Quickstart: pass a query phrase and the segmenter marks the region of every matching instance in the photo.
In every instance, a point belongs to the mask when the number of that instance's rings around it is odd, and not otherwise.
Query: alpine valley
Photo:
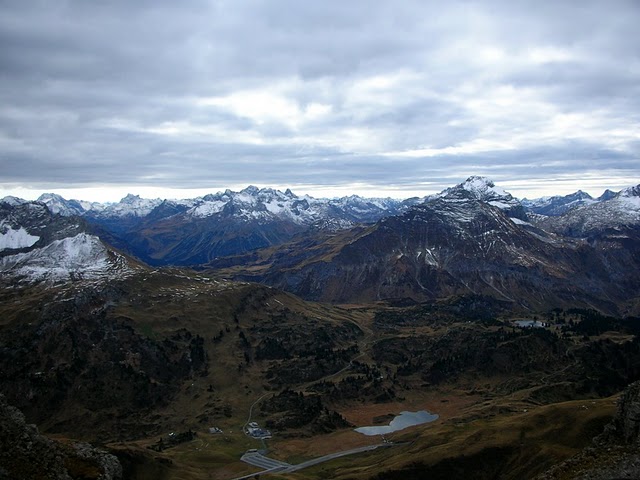
[[[595,198],[583,193],[520,201],[485,177],[472,177],[435,195],[406,199],[347,197],[325,200],[254,186],[183,200],[148,200],[129,194],[118,203],[100,204],[45,194],[34,202],[6,196],[0,204],[0,479],[221,479],[266,477],[300,479],[511,479],[638,478],[640,474],[640,250],[640,184]],[[430,422],[395,430],[400,413],[425,411]],[[387,426],[383,435],[364,435],[356,427]]]

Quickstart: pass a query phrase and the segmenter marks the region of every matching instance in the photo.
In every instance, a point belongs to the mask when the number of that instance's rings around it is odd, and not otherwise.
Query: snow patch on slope
[[[203,203],[190,209],[188,213],[195,217],[199,218],[203,218],[211,216],[222,211],[227,202],[222,201],[218,200],[219,201],[206,201]]]
[[[18,229],[8,228],[5,232],[1,232],[2,224],[0,224],[0,251],[7,249],[14,249],[30,247],[36,243],[41,237],[29,234],[25,228],[21,227]]]
[[[27,200],[25,200],[21,198],[13,196],[4,196],[0,201],[0,203],[4,203],[13,206],[21,205],[22,204],[27,203]]]
[[[115,266],[111,259],[107,249],[98,237],[83,233],[74,236],[54,241],[44,247],[24,253],[8,256],[0,259],[0,272],[11,274],[15,276],[24,277],[31,281],[46,280],[63,280],[81,278],[96,278],[105,276],[112,272]]]
[[[142,198],[138,195],[129,194],[119,201],[120,202],[100,207],[99,205],[93,206],[90,211],[99,217],[109,218],[126,217],[146,217],[155,208],[161,204],[162,200],[158,198],[154,199],[146,199]]]
[[[633,187],[629,187],[623,190],[615,197],[609,201],[617,202],[622,210],[626,209],[632,212],[635,211],[640,211],[640,185],[638,185]]]
[[[521,220],[517,218],[510,218],[511,221],[517,225],[521,225],[532,226],[532,224],[528,222]]]

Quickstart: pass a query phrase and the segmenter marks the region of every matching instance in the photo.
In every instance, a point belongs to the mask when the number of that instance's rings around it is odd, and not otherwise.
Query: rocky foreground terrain
[[[617,412],[614,418],[605,428],[604,432],[594,439],[592,445],[577,455],[554,467],[547,472],[537,477],[536,480],[600,480],[623,479],[640,479],[640,382],[635,382],[628,387],[619,399]]]
[[[76,442],[60,442],[41,435],[36,426],[26,423],[24,415],[17,409],[7,404],[6,398],[0,394],[0,479],[7,480],[45,479],[50,480],[123,480],[122,466],[115,456],[86,443]]]

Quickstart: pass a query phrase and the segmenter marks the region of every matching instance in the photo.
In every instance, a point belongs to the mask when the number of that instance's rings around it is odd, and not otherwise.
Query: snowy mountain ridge
[[[555,232],[577,237],[586,236],[606,228],[638,227],[640,223],[640,184],[622,190],[612,197],[606,200],[592,202],[570,209],[560,216],[542,218],[539,224],[544,228]]]
[[[81,215],[85,212],[93,210],[96,211],[101,211],[105,209],[105,205],[98,202],[91,202],[80,200],[67,200],[55,193],[45,193],[40,196],[37,201],[44,203],[53,214],[60,214],[64,216]]]
[[[6,196],[0,200],[0,203],[4,203],[8,205],[14,206],[23,204],[28,202],[28,201],[18,197],[12,196]]]
[[[416,203],[420,203],[421,199],[399,200],[388,198],[366,198],[354,195],[331,199],[312,197],[308,195],[298,196],[288,189],[284,192],[270,188],[259,188],[251,185],[238,192],[228,190],[191,199],[167,200],[142,198],[138,195],[129,194],[117,203],[103,203],[78,200],[67,200],[58,194],[48,193],[41,195],[37,201],[46,205],[52,213],[68,216],[77,215],[98,219],[141,218],[148,216],[159,207],[171,209],[195,219],[209,217],[220,214],[232,215],[247,221],[266,221],[276,218],[286,219],[300,225],[309,225],[319,222],[326,222],[347,227],[354,223],[374,221],[387,214],[397,214]],[[31,203],[16,197],[4,197],[0,202],[12,205]]]
[[[289,189],[284,192],[270,188],[261,188],[251,185],[237,192],[228,189],[224,191],[195,198],[176,200],[146,199],[137,195],[129,194],[117,203],[102,203],[77,200],[66,200],[58,194],[42,194],[38,201],[44,203],[52,212],[65,216],[78,215],[90,218],[115,221],[120,218],[142,219],[154,214],[156,220],[178,214],[195,219],[204,219],[215,216],[232,217],[248,222],[267,222],[275,220],[286,220],[301,226],[320,224],[332,225],[336,228],[347,228],[356,223],[370,223],[386,216],[401,214],[413,206],[440,198],[448,198],[451,202],[457,198],[471,198],[488,203],[508,212],[509,216],[527,220],[524,212],[550,216],[558,216],[579,207],[598,204],[616,199],[638,197],[633,194],[635,187],[630,187],[620,192],[605,191],[600,197],[594,199],[587,193],[580,190],[568,195],[519,200],[487,178],[479,176],[471,176],[466,181],[433,195],[403,200],[388,198],[367,198],[356,195],[330,199],[312,197],[308,195],[298,196]],[[13,206],[29,202],[16,197],[6,197],[0,201]],[[615,208],[635,210],[634,201],[624,202],[618,200]]]
[[[111,218],[135,217],[140,218],[147,216],[158,207],[163,205],[185,210],[187,215],[194,218],[205,218],[225,211],[247,220],[257,220],[278,217],[289,219],[301,225],[307,225],[336,216],[345,215],[354,221],[369,221],[388,211],[392,214],[417,201],[403,201],[390,198],[365,198],[355,195],[332,199],[315,198],[308,195],[298,196],[288,189],[284,192],[270,188],[259,188],[251,185],[238,192],[228,190],[191,199],[167,200],[142,198],[138,195],[129,194],[117,203],[103,203],[78,200],[67,200],[58,194],[48,193],[41,195],[37,201],[45,204],[53,213],[65,216],[77,215],[104,219]],[[0,202],[15,205],[30,202],[16,197],[4,197]]]
[[[509,193],[500,187],[496,187],[495,183],[486,177],[476,176],[471,176],[464,182],[452,187],[446,189],[433,197],[438,198],[452,198],[459,197],[462,193],[465,197],[469,197],[485,202],[502,209],[509,209],[520,205],[520,202]]]
[[[98,237],[84,233],[80,233],[74,236],[53,241],[41,248],[36,248],[24,253],[6,256],[0,259],[0,272],[7,275],[30,282],[39,281],[50,281],[55,282],[80,279],[121,278],[130,270],[124,257],[109,250]]]
[[[596,203],[605,199],[606,192],[599,198],[595,199],[585,192],[579,190],[576,192],[563,196],[559,195],[555,196],[544,197],[532,200],[524,199],[522,201],[523,206],[528,210],[541,215],[554,216],[561,215],[571,209],[577,207]]]
[[[337,198],[315,198],[308,195],[298,196],[289,189],[284,192],[270,188],[259,188],[251,185],[237,192],[231,190],[189,199],[145,199],[137,195],[129,194],[116,203],[104,203],[65,199],[61,196],[53,193],[45,193],[37,199],[43,203],[54,213],[66,216],[77,215],[99,218],[144,217],[163,204],[178,208],[194,218],[204,218],[227,211],[247,220],[257,220],[275,217],[287,218],[301,225],[306,225],[326,219],[327,215],[348,215],[351,221],[367,221],[359,217],[379,217],[389,214],[394,215],[402,212],[413,205],[465,192],[472,197],[503,209],[512,209],[521,205],[528,211],[545,215],[560,215],[570,209],[613,199],[622,192],[605,191],[600,197],[594,199],[587,193],[580,190],[572,194],[519,200],[488,178],[480,176],[471,176],[465,181],[436,194],[423,197],[400,200],[389,198],[369,198],[353,195]],[[12,205],[27,203],[25,199],[8,196],[0,201]]]
[[[436,232],[440,225],[446,225],[446,234],[469,243],[466,247],[474,255],[486,256],[495,251],[516,258],[519,254],[527,265],[536,263],[520,252],[512,252],[509,247],[515,238],[525,238],[524,233],[548,245],[597,237],[612,228],[627,227],[637,230],[640,225],[640,185],[627,188],[604,200],[594,200],[583,192],[555,199],[566,206],[577,200],[589,200],[586,204],[568,208],[562,215],[546,216],[526,211],[520,201],[485,177],[469,177],[466,181],[425,199],[416,198],[404,201],[382,198],[365,198],[355,195],[329,200],[297,195],[292,192],[250,186],[238,192],[227,190],[195,199],[181,200],[143,199],[136,195],[128,195],[118,203],[99,207],[77,201],[65,201],[61,196],[49,195],[41,197],[41,201],[21,203],[14,198],[0,204],[0,243],[1,271],[31,278],[46,279],[45,270],[50,278],[69,278],[81,276],[104,277],[120,268],[126,271],[126,262],[116,269],[118,254],[87,232],[96,232],[112,246],[151,265],[206,265],[219,258],[227,258],[287,242],[297,236],[332,235],[358,224],[376,224],[372,228],[400,225],[398,218],[414,218],[418,225],[424,219],[435,223],[425,226],[427,232]],[[426,255],[429,247],[426,243],[411,251],[407,250],[403,255]],[[500,234],[480,228],[484,224],[492,224]],[[429,259],[447,263],[430,249]],[[73,213],[89,207],[80,217]]]
[[[204,218],[219,214],[233,215],[246,220],[266,221],[277,218],[289,220],[299,225],[310,225],[318,222],[331,221],[340,221],[344,228],[358,222],[374,221],[386,214],[392,214],[404,208],[403,202],[389,198],[365,198],[355,195],[334,199],[317,199],[307,195],[299,197],[288,189],[284,192],[268,188],[259,189],[252,185],[238,192],[228,190],[193,200],[193,206],[187,210],[186,214],[195,218]]]
[[[87,233],[88,223],[76,216],[65,216],[53,213],[44,202],[0,202],[0,278],[12,282],[61,282],[80,279],[101,279],[122,278],[135,268],[126,258],[109,247],[97,236]],[[51,201],[60,200],[50,196]]]

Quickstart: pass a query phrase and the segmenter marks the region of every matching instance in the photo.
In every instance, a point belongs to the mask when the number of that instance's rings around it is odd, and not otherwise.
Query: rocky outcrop
[[[616,445],[631,446],[640,446],[640,382],[635,382],[628,387],[619,399],[617,413],[611,423],[607,425],[603,434],[597,437],[593,442],[597,445],[605,447],[612,444]]]
[[[536,480],[600,480],[623,479],[640,479],[640,452],[638,448],[640,444],[640,382],[635,382],[625,389],[619,400],[616,414],[611,422],[605,428],[604,432],[595,438],[592,445],[575,456],[556,466],[536,478]]]
[[[0,480],[23,480],[36,479],[59,480],[93,479],[98,480],[122,480],[122,468],[116,457],[84,443],[64,445],[54,441],[40,434],[36,427],[26,423],[24,415],[17,409],[7,404],[5,397],[0,394]]]

